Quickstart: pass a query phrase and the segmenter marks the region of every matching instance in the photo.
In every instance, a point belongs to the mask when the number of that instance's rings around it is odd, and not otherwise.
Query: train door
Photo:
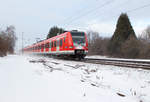
[[[51,53],[51,40],[49,43],[49,53]]]
[[[59,41],[59,50],[62,51],[63,49],[63,39],[62,37]]]
[[[66,37],[64,37],[63,40],[63,50],[66,50],[67,49],[66,42]]]
[[[41,53],[41,48],[42,48],[40,43],[39,46],[39,53]]]
[[[54,42],[54,53],[56,53],[56,39]]]
[[[44,52],[44,44],[41,45],[42,49],[41,47],[41,52]]]
[[[49,42],[46,42],[45,48],[47,53],[49,50]]]
[[[59,47],[59,39],[57,39],[56,42],[57,43],[56,46],[56,52],[58,53],[60,48]]]

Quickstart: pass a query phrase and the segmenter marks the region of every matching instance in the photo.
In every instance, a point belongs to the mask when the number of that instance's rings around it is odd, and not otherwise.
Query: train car
[[[25,47],[23,50],[25,53],[40,54],[45,54],[58,56],[69,57],[77,58],[82,59],[85,57],[88,52],[88,43],[87,36],[85,32],[71,31],[67,31],[69,32],[66,32],[56,36],[42,41],[34,44],[30,46]]]

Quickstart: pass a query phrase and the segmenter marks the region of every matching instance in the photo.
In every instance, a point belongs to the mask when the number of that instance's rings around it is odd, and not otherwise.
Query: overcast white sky
[[[132,25],[137,35],[150,24],[150,12],[149,14],[150,6],[150,0],[1,0],[0,13],[1,14],[0,19],[0,28],[3,29],[7,26],[12,25],[16,26],[16,34],[18,38],[18,42],[17,45],[19,50],[21,43],[21,34],[23,31],[24,39],[24,46],[29,44],[34,43],[36,38],[40,38],[42,39],[46,38],[48,32],[50,28],[51,27],[55,25],[66,29],[67,30],[75,29],[82,30],[93,30],[97,31],[101,33],[101,36],[111,36],[114,32],[117,20],[121,12],[127,12],[128,15],[130,19]],[[143,8],[137,9],[135,8],[138,8],[149,4],[149,6]],[[132,10],[134,11],[129,11]]]

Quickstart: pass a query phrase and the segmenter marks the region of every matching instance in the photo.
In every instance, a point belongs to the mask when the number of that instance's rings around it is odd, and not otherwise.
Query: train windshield
[[[85,36],[84,32],[71,32],[72,37],[74,45],[76,46],[79,45],[85,46]]]

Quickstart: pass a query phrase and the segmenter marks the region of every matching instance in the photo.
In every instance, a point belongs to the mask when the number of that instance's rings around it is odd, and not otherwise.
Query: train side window
[[[40,50],[42,47],[42,45],[40,45]]]
[[[45,46],[45,48],[49,48],[49,43],[46,43]]]
[[[51,42],[49,42],[49,48],[51,48]]]
[[[44,48],[46,48],[46,44],[44,44]]]
[[[53,40],[51,43],[51,47],[53,48]]]
[[[62,46],[62,44],[63,40],[61,38],[60,42],[60,46]]]
[[[54,41],[54,47],[56,47],[56,41]]]
[[[44,44],[42,44],[41,46],[42,50],[44,48]]]
[[[59,40],[57,40],[57,45],[55,46],[59,46]]]
[[[46,44],[42,44],[42,48],[46,47],[44,45]]]
[[[49,43],[47,43],[47,48],[49,48]]]
[[[64,42],[65,44],[66,37],[64,37]]]

